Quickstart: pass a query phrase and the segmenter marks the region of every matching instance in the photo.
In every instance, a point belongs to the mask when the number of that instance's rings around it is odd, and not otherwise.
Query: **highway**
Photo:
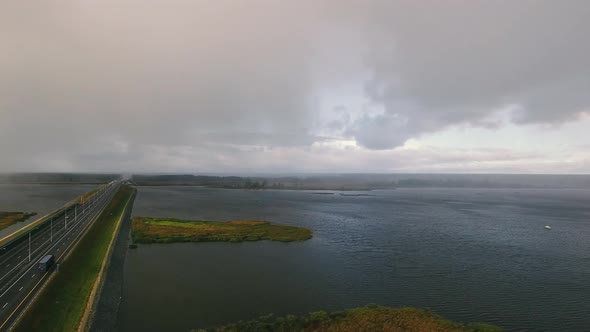
[[[33,229],[26,234],[0,248],[0,331],[8,331],[21,314],[28,306],[30,302],[47,281],[52,273],[58,273],[59,265],[93,222],[97,219],[108,204],[120,186],[120,182],[113,182],[106,185],[91,198],[85,202],[72,205],[49,221]],[[49,254],[55,255],[56,263],[48,272],[39,271],[38,263],[41,258]]]

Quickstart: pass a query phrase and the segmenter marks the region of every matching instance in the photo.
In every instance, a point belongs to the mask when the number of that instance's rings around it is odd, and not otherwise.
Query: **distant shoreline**
[[[250,190],[254,191],[275,190],[306,191],[342,191],[346,192],[351,191],[369,191],[386,190],[409,189],[494,189],[519,190],[560,189],[585,190],[590,190],[590,188],[570,187],[552,187],[548,186],[544,187],[532,187],[491,186],[487,187],[463,186],[408,186],[390,187],[368,188],[335,188],[327,187],[323,188],[311,187],[286,187],[278,188],[274,187],[264,188],[228,187],[209,186],[205,185],[187,184],[137,184],[136,187],[192,187],[214,189],[241,190]],[[328,195],[334,193],[311,193],[320,195],[324,194]]]
[[[193,186],[209,188],[232,189],[263,189],[351,191],[390,190],[405,188],[466,188],[525,189],[547,189],[551,188],[590,189],[590,174],[494,174],[420,173],[347,173],[325,174],[261,175],[244,175],[238,176],[224,175],[172,174],[125,174],[55,173],[6,173],[0,175],[0,184],[11,185],[66,185],[70,184],[89,185],[95,185],[122,178],[130,184],[138,186]]]
[[[305,191],[362,191],[385,190],[393,190],[398,189],[397,187],[385,188],[340,188],[324,187],[320,188],[316,187],[271,187],[259,188],[237,187],[208,186],[206,185],[180,184],[138,184],[137,187],[170,187],[174,186],[183,187],[194,187],[216,189],[241,190],[282,190]]]

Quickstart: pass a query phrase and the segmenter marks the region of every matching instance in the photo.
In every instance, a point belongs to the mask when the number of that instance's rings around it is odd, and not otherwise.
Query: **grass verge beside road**
[[[287,242],[308,240],[312,237],[312,233],[309,229],[298,227],[278,225],[274,225],[264,221],[242,220],[224,222],[214,221],[188,221],[171,218],[162,218],[134,217],[132,220],[132,233],[133,241],[139,243],[156,243],[189,242],[221,241],[234,242],[267,240]]]
[[[118,221],[128,203],[132,198],[135,190],[127,186],[122,186],[99,218],[91,227],[82,240],[65,261],[60,263],[60,270],[56,274],[53,279],[42,292],[35,303],[34,302],[17,325],[14,331],[75,331],[78,327],[96,279],[99,273],[106,253]]]

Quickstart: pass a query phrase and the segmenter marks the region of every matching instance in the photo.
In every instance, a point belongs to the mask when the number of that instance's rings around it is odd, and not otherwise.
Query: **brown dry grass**
[[[15,224],[15,223],[24,221],[33,216],[37,214],[35,213],[13,212],[0,212],[0,230]]]
[[[323,311],[313,312],[303,316],[295,316],[291,315],[284,317],[265,316],[251,321],[244,321],[209,330],[216,332],[245,332],[264,331],[297,332],[301,331],[310,332],[337,332],[360,331],[407,332],[501,332],[500,328],[485,324],[471,324],[467,325],[447,320],[428,310],[413,308],[394,308],[373,305],[341,312],[327,313]]]

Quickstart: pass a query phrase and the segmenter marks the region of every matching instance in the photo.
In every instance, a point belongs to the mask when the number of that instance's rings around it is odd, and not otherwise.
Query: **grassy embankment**
[[[283,332],[294,331],[334,332],[361,331],[406,332],[501,332],[503,329],[487,324],[477,323],[465,325],[446,320],[432,312],[427,310],[412,308],[393,308],[372,305],[340,312],[328,313],[322,311],[310,313],[304,316],[297,316],[289,315],[285,317],[264,316],[254,320],[232,324],[217,328],[206,330],[214,332],[238,332],[279,331]]]
[[[78,327],[92,289],[100,269],[118,220],[123,212],[125,207],[133,196],[135,189],[123,185],[108,206],[66,261],[60,263],[60,270],[54,278],[27,312],[14,331],[75,331]]]
[[[22,222],[26,220],[31,217],[36,215],[36,213],[18,212],[0,212],[0,230],[1,230],[8,227],[13,225],[18,222]]]
[[[156,243],[189,242],[221,241],[234,242],[268,240],[285,242],[309,240],[312,236],[312,232],[308,229],[299,227],[275,225],[262,221],[230,221],[226,222],[212,221],[188,221],[171,218],[162,218],[134,217],[132,220],[132,233],[133,241],[139,243]]]

